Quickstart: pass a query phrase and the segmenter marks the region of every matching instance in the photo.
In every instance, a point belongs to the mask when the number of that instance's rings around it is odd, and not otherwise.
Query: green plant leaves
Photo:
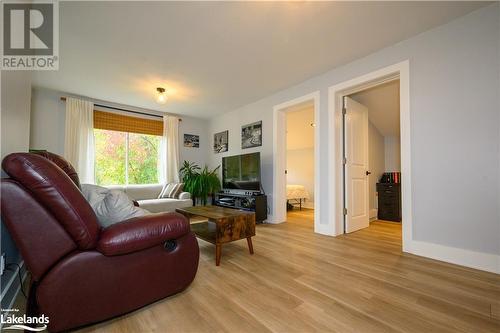
[[[207,202],[208,195],[218,192],[221,188],[221,183],[218,174],[219,166],[212,170],[205,166],[202,168],[195,163],[193,163],[185,160],[180,170],[181,177],[184,184],[184,188],[188,193],[189,191],[194,198],[199,198],[205,206]]]

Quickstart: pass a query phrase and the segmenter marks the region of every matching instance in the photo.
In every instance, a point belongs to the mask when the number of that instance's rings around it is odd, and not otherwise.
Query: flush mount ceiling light
[[[156,99],[157,103],[161,104],[165,104],[166,103],[168,98],[166,94],[165,88],[159,87],[155,89],[157,90],[157,95]]]

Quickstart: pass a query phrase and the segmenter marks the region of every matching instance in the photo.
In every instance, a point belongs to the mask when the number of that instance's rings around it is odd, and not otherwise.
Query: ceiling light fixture
[[[157,92],[157,96],[156,99],[157,103],[161,104],[165,104],[167,101],[168,97],[166,94],[165,88],[159,87],[155,89],[158,91]]]
[[[317,125],[314,123],[310,123],[311,128],[312,127],[315,127]]]

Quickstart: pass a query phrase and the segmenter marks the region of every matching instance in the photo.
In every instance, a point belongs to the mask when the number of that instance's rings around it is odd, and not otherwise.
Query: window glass
[[[159,140],[160,136],[149,135],[143,134],[129,133],[128,175],[128,184],[151,184],[158,183]]]
[[[94,129],[95,147],[95,168],[96,184],[101,185],[149,184],[159,183],[158,171],[159,153],[160,136],[140,134],[98,129]]]
[[[126,133],[122,132],[94,129],[95,151],[95,173],[96,183],[99,185],[125,184],[126,180]]]

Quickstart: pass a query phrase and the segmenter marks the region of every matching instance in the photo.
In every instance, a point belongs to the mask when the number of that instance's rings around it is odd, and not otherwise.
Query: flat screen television
[[[222,167],[223,189],[234,189],[241,190],[260,191],[261,187],[260,166],[260,153],[254,153],[224,157],[222,158]]]

